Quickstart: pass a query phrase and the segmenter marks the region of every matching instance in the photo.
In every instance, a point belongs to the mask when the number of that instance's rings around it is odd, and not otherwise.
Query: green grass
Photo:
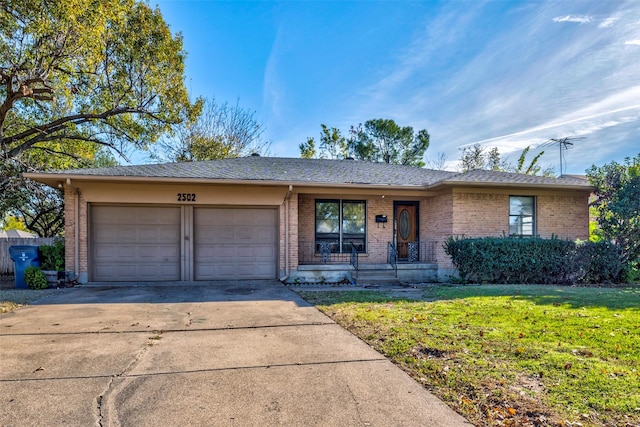
[[[640,288],[603,288],[536,286],[441,286],[425,289],[423,301],[403,301],[374,292],[304,292],[303,296],[341,324],[371,344],[477,425],[568,425],[579,422],[584,426],[619,425],[640,425]]]

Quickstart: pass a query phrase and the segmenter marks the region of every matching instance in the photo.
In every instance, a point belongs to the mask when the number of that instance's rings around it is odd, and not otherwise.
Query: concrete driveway
[[[259,425],[328,426],[470,426],[467,422],[374,350],[339,326],[277,281],[179,283],[160,285],[114,286],[110,285],[73,288],[12,313],[0,315],[0,426],[48,425],[101,426],[255,426]]]

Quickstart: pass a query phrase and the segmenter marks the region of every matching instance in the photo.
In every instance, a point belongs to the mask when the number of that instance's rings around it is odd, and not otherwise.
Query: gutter
[[[284,201],[285,203],[285,275],[279,279],[282,283],[283,282],[289,279],[290,273],[289,256],[290,258],[289,249],[289,212],[290,198],[292,193],[293,185],[290,184]]]

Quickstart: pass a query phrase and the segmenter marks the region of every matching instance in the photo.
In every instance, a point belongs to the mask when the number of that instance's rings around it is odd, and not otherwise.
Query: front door
[[[398,258],[404,260],[409,260],[410,257],[409,242],[417,242],[418,238],[417,223],[417,213],[418,209],[417,202],[396,202],[395,207],[396,237],[396,241],[398,253]]]

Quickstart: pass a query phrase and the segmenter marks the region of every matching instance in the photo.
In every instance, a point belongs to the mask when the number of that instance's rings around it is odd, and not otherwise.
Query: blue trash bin
[[[27,288],[27,286],[24,277],[24,272],[27,267],[32,266],[40,267],[40,262],[38,256],[38,246],[21,245],[19,246],[11,246],[9,249],[11,259],[14,261],[15,266],[15,270],[14,274],[15,278],[16,288]]]

